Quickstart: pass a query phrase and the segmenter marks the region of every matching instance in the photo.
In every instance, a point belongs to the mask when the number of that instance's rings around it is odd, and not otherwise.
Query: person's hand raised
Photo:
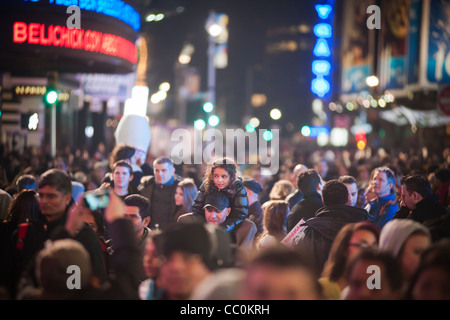
[[[121,198],[111,190],[109,193],[109,201],[108,205],[105,209],[105,211],[104,215],[105,219],[108,223],[111,223],[117,219],[122,218],[124,218],[124,207],[125,205]]]

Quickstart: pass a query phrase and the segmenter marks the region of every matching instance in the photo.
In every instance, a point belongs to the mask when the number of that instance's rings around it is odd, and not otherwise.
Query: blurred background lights
[[[332,36],[332,28],[330,24],[326,23],[319,23],[314,26],[313,31],[316,36],[320,38],[328,38]]]
[[[255,128],[259,126],[260,124],[260,120],[258,118],[254,117],[249,120],[249,124],[250,124]]]
[[[253,132],[255,131],[255,127],[250,123],[246,124],[245,128],[247,132]]]
[[[301,134],[306,137],[309,137],[311,133],[311,130],[309,126],[303,126],[301,129]]]
[[[315,8],[317,12],[319,17],[322,19],[327,19],[332,10],[332,7],[329,5],[315,5]]]
[[[37,113],[35,113],[30,116],[28,124],[28,129],[31,130],[37,130],[39,121],[39,118]]]
[[[200,131],[204,129],[206,126],[206,124],[204,120],[202,119],[197,119],[194,123],[194,125],[195,129]]]
[[[271,141],[273,138],[273,134],[270,130],[266,130],[263,134],[263,139],[267,141]]]
[[[85,136],[88,138],[92,138],[94,134],[94,130],[93,126],[87,126],[85,129]]]
[[[218,125],[220,121],[219,117],[217,115],[213,115],[209,117],[208,122],[209,125],[214,127]]]
[[[334,128],[330,131],[330,143],[332,146],[339,147],[343,147],[347,146],[348,142],[348,130],[344,128],[336,128],[338,127]]]
[[[331,68],[331,66],[329,62],[325,60],[314,60],[312,64],[312,70],[313,74],[317,75],[317,76],[321,75],[322,76],[329,75]]]
[[[317,41],[313,51],[313,54],[317,57],[329,57],[331,54],[329,47],[325,39],[319,38]]]
[[[321,132],[317,137],[317,142],[318,146],[322,147],[326,146],[329,142],[329,135],[327,133]]]
[[[280,110],[276,108],[275,108],[270,111],[270,117],[275,120],[276,120],[280,119],[282,115]]]
[[[203,110],[208,113],[212,111],[214,107],[212,103],[211,102],[207,102],[203,104]]]
[[[311,87],[311,91],[320,97],[322,97],[330,91],[330,84],[326,79],[320,78],[316,78],[312,80]]]
[[[378,76],[377,78],[375,75],[371,75],[373,76],[368,76],[366,79],[366,84],[370,87],[374,87],[378,86],[379,82]]]
[[[160,84],[159,89],[161,91],[167,92],[169,91],[171,86],[170,87],[170,83],[166,82],[164,82]]]

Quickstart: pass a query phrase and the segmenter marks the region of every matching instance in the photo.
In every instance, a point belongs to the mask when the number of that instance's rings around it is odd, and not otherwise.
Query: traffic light
[[[365,131],[361,130],[358,130],[355,134],[355,138],[357,142],[357,148],[360,150],[364,150],[367,142],[366,135]]]
[[[57,85],[58,80],[58,76],[57,72],[49,72],[47,75],[47,86],[46,91],[43,98],[43,101],[46,106],[49,107],[56,103],[58,98]]]
[[[50,105],[54,104],[57,100],[57,95],[58,97],[57,91],[52,87],[47,87],[47,88],[46,92],[44,96],[44,100],[45,104]]]

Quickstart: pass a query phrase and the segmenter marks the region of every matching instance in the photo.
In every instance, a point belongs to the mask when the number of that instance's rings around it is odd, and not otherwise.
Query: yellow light
[[[357,148],[360,150],[364,150],[366,145],[367,144],[363,141],[361,140],[357,142]]]
[[[164,82],[160,84],[159,89],[161,91],[167,92],[169,91],[171,86],[170,87],[170,83],[166,82]]]

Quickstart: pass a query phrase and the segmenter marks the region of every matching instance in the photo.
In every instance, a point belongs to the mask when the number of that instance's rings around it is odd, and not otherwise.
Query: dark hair
[[[236,163],[230,158],[224,157],[226,158],[220,158],[215,160],[208,164],[205,175],[204,181],[205,193],[208,194],[212,189],[214,185],[213,176],[214,170],[217,168],[222,168],[227,171],[230,176],[230,184],[234,183],[236,179],[238,169]]]
[[[172,160],[168,157],[164,156],[160,156],[153,161],[153,165],[155,166],[157,164],[162,164],[166,163],[168,164],[172,167],[174,167],[174,164]]]
[[[97,234],[98,236],[103,238],[105,235],[105,233],[106,229],[103,215],[101,210],[99,209],[97,210],[89,210],[89,211],[92,215],[94,219],[94,221],[97,226]]]
[[[445,183],[446,182],[450,180],[450,170],[446,168],[440,168],[435,171],[435,175],[436,179],[440,180],[440,181]]]
[[[428,180],[422,176],[417,174],[415,174],[411,175],[405,176],[401,178],[401,185],[405,185],[406,189],[409,193],[415,192],[419,193],[422,197],[425,197],[432,194],[432,189],[430,184]]]
[[[129,161],[125,160],[120,160],[116,162],[115,162],[112,168],[113,173],[115,169],[115,168],[119,166],[122,167],[127,167],[129,170],[130,175],[134,174],[133,173],[133,169]]]
[[[28,222],[39,222],[43,221],[42,215],[41,215],[37,198],[37,192],[34,190],[22,190],[12,201],[9,207],[7,221],[9,221],[16,224]]]
[[[18,191],[19,192],[23,190],[28,189],[36,190],[36,177],[30,174],[24,174],[19,177],[16,182],[16,186]]]
[[[346,175],[344,175],[339,177],[338,181],[343,182],[345,184],[350,184],[355,183],[355,184],[357,183],[356,179],[352,176]]]
[[[72,185],[71,180],[68,174],[62,170],[56,169],[50,169],[43,173],[40,177],[39,183],[38,184],[38,188],[42,188],[46,186],[50,186],[54,187],[64,194],[64,195],[72,193]]]
[[[380,228],[371,221],[361,221],[363,222],[350,223],[342,227],[336,236],[329,253],[328,259],[323,270],[323,276],[328,277],[332,281],[336,282],[344,273],[348,262],[347,254],[350,242],[353,235],[356,231],[362,230],[366,230],[373,233],[378,243],[380,235]]]
[[[333,180],[327,181],[324,186],[322,190],[322,196],[323,202],[325,206],[333,205],[346,204],[348,199],[348,190],[344,183],[334,179]]]
[[[318,172],[314,169],[309,169],[307,170],[302,172],[298,175],[297,180],[297,185],[299,190],[304,194],[315,192],[317,188],[317,185],[321,182],[321,178]]]
[[[178,187],[180,187],[183,191],[183,212],[186,213],[191,212],[191,207],[198,192],[197,187],[193,179],[189,178],[185,178],[179,182],[177,186]]]
[[[347,280],[350,278],[352,270],[356,264],[361,261],[375,261],[378,266],[382,264],[385,268],[384,275],[392,290],[395,291],[401,290],[403,283],[403,277],[400,264],[396,258],[391,254],[387,252],[368,249],[367,250],[363,250],[356,256],[351,260],[349,265],[346,271],[346,276]]]
[[[112,169],[115,163],[120,160],[130,160],[134,155],[136,150],[132,147],[125,144],[120,144],[114,148],[110,156],[109,163],[110,168]]]
[[[127,196],[124,200],[125,205],[128,206],[135,206],[139,208],[139,212],[142,218],[148,217],[150,216],[150,212],[151,206],[149,199],[141,195],[137,194],[132,194]]]

